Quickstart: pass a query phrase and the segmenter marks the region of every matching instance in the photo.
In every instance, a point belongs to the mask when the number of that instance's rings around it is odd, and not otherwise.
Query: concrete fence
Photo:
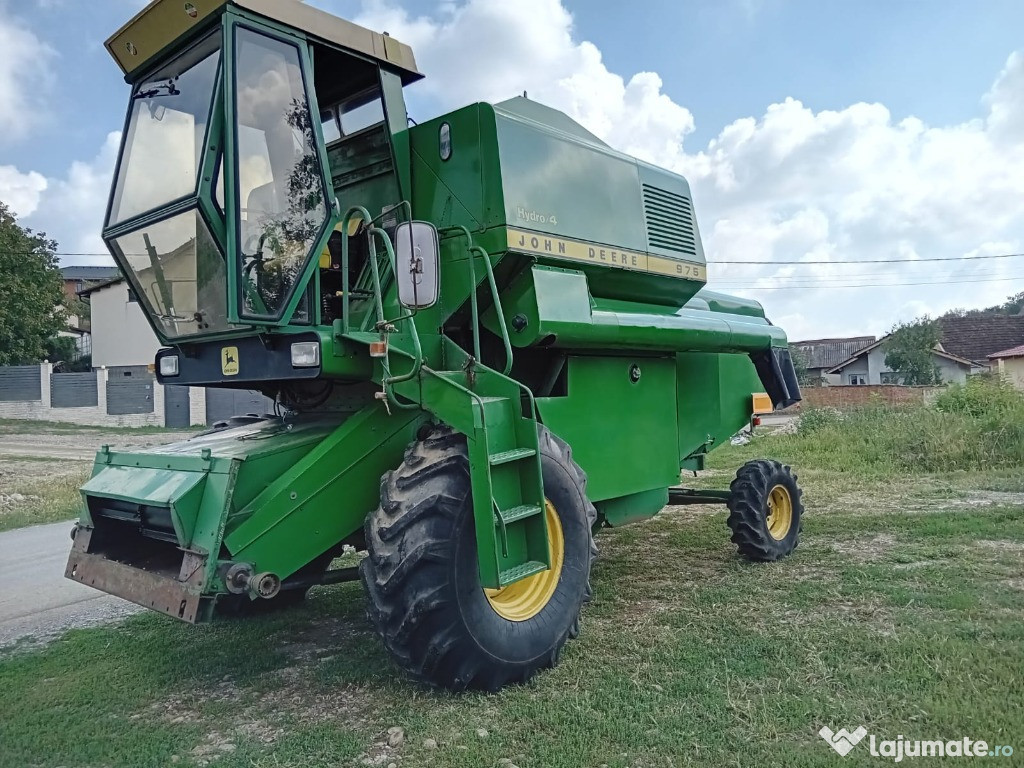
[[[802,389],[803,400],[801,407],[830,407],[840,409],[867,405],[878,402],[890,405],[929,403],[942,391],[942,387],[890,385],[852,385],[848,386],[808,387]]]
[[[166,426],[168,417],[165,389],[145,367],[100,368],[88,373],[54,373],[52,364],[46,363],[36,366],[0,367],[0,418],[64,422],[86,425],[123,427]],[[203,388],[188,388],[188,403],[177,397],[174,406],[187,408],[188,424],[201,425],[206,423],[206,396]]]

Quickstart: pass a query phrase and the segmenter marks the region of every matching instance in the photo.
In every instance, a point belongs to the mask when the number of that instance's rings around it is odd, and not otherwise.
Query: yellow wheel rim
[[[483,589],[491,606],[500,616],[511,621],[525,621],[537,615],[545,607],[552,597],[558,585],[564,558],[564,537],[558,514],[549,500],[545,502],[545,516],[548,535],[550,568],[499,589]]]
[[[767,525],[769,533],[775,540],[783,540],[788,534],[792,525],[793,513],[793,505],[789,490],[784,486],[780,484],[774,486],[769,493],[767,504]]]

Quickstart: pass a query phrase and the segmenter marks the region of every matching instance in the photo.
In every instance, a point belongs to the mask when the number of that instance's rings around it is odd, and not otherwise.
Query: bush
[[[836,408],[828,407],[821,408],[809,408],[802,411],[798,427],[798,434],[811,434],[833,428],[844,420],[844,414]]]
[[[954,384],[947,388],[935,401],[935,408],[944,413],[961,413],[976,417],[1009,415],[1016,411],[1024,410],[1024,393],[1015,389],[1005,380],[998,376],[985,374],[969,378],[964,385]]]
[[[934,473],[1024,466],[1024,395],[997,379],[973,378],[965,386],[948,388],[932,405],[893,406],[879,402],[842,412],[831,408],[806,409],[796,435],[768,435],[743,448],[744,454],[768,455],[800,467],[879,474],[902,473]]]

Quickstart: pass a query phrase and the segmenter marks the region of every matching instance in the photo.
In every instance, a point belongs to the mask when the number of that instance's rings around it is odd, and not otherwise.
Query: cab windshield
[[[199,165],[211,109],[213,92],[217,74],[219,37],[213,37],[158,71],[135,89],[107,226],[112,226],[194,193],[197,187]]]
[[[107,225],[119,231],[107,241],[133,286],[136,294],[167,340],[228,330],[226,259],[196,203],[176,215],[164,216],[158,212],[181,200],[197,196],[200,167],[218,71],[220,36],[216,34],[165,66],[134,88]],[[146,223],[132,224],[137,218]]]

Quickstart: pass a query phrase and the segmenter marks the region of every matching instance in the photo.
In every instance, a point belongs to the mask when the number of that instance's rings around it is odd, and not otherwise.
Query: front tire
[[[589,574],[596,549],[591,536],[597,513],[585,494],[586,476],[571,458],[570,447],[543,427],[538,426],[544,491],[562,533],[561,567],[554,588],[541,606],[522,615],[505,607],[480,585],[466,441],[464,436],[442,426],[408,448],[401,466],[381,479],[381,505],[366,521],[367,556],[359,568],[368,597],[370,621],[399,665],[418,680],[454,690],[473,688],[495,691],[511,683],[525,682],[542,669],[555,666],[565,641],[579,633],[580,608],[590,597]],[[551,570],[530,578],[550,576]]]

